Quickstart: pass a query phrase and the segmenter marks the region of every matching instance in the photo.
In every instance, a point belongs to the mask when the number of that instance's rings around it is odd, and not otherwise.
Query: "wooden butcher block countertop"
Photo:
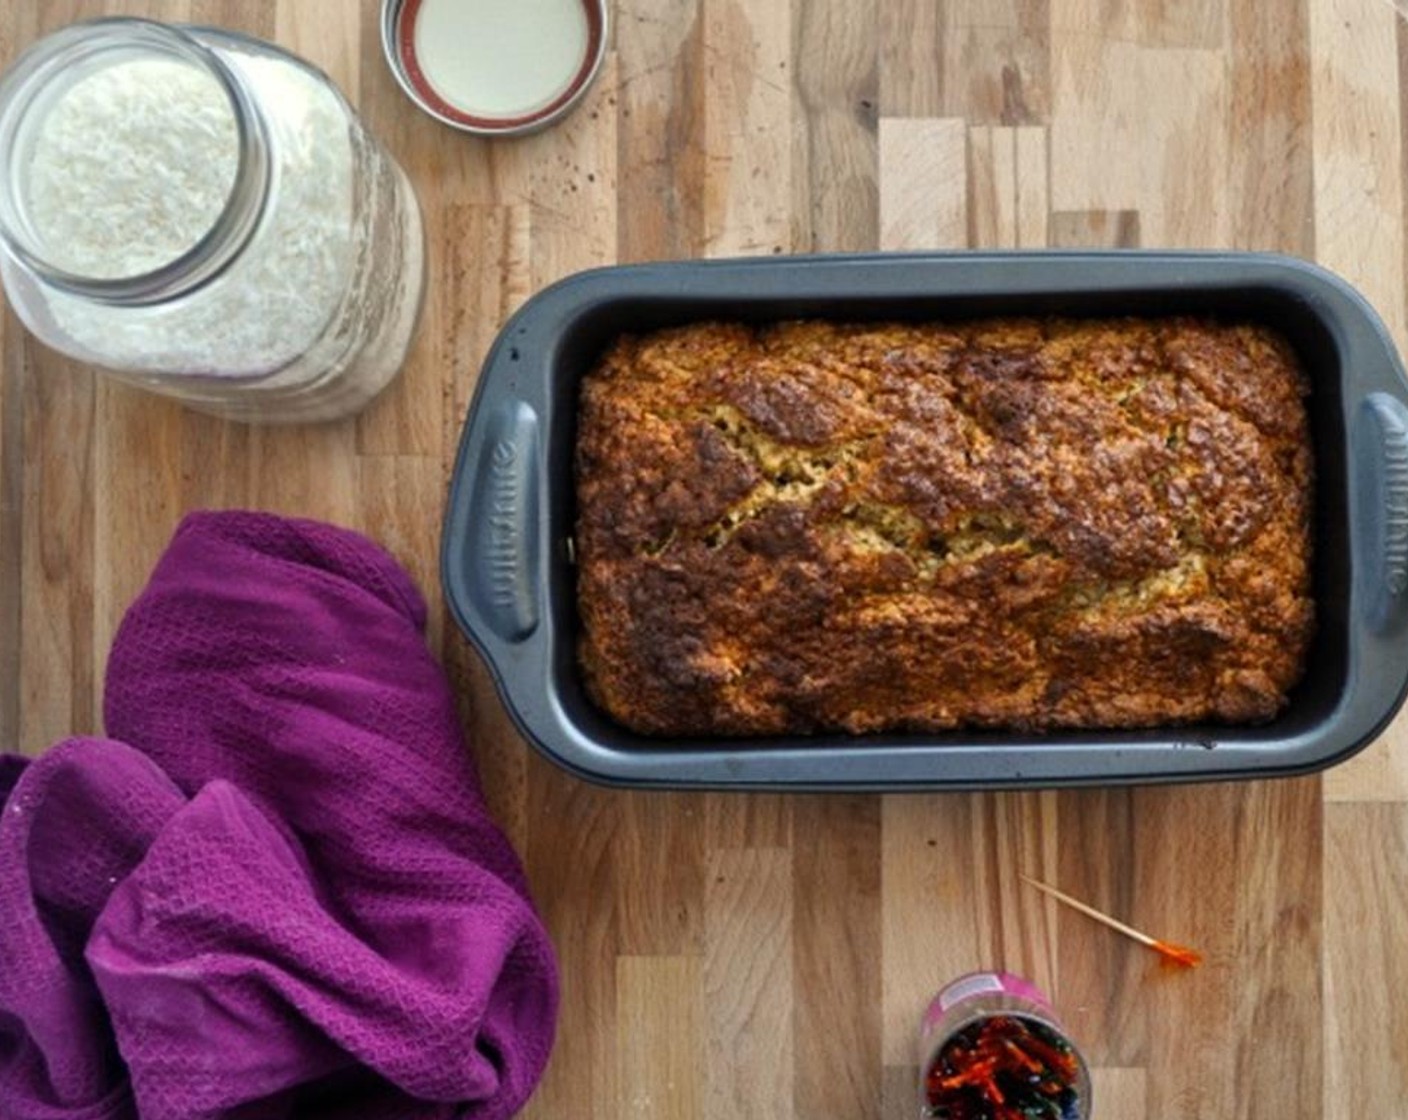
[[[937,986],[970,968],[1004,966],[1045,986],[1092,1064],[1101,1120],[1404,1120],[1408,1104],[1408,724],[1402,717],[1373,748],[1320,778],[1165,788],[988,795],[804,796],[632,793],[591,788],[542,760],[516,736],[484,671],[446,618],[436,581],[440,513],[459,430],[483,354],[503,320],[534,290],[583,267],[653,259],[839,250],[1102,246],[1273,249],[1318,260],[1358,285],[1405,344],[1404,109],[1408,32],[1392,0],[632,0],[615,4],[607,63],[584,104],[562,125],[526,140],[490,143],[440,127],[405,100],[382,61],[375,0],[158,0],[149,3],[17,0],[0,5],[0,63],[62,22],[116,12],[226,25],[273,39],[325,67],[411,174],[428,221],[430,287],[417,343],[401,379],[358,420],[317,428],[253,429],[210,419],[105,380],[35,344],[7,310],[0,331],[0,745],[35,753],[66,734],[99,730],[103,663],[116,625],[184,511],[233,505],[296,513],[358,527],[385,543],[415,574],[434,605],[430,636],[457,685],[489,798],[521,852],[561,956],[564,997],[556,1052],[527,1116],[544,1120],[861,1120],[915,1117],[916,1019]],[[1146,951],[1024,887],[1019,869],[1038,875],[1152,933],[1202,950],[1202,969],[1172,975]]]

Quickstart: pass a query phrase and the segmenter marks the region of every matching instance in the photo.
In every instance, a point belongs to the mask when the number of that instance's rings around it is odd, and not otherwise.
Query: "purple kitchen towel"
[[[116,637],[105,682],[108,739],[69,739],[33,762],[0,758],[0,1116],[7,1120],[389,1117],[503,1118],[522,1106],[542,1073],[552,1043],[558,1002],[556,963],[514,851],[486,812],[444,677],[422,640],[425,606],[410,579],[384,552],[355,533],[251,512],[187,517]]]

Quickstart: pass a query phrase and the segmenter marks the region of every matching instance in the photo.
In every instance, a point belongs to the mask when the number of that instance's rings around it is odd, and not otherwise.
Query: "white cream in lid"
[[[388,55],[407,91],[427,110],[446,122],[473,131],[527,131],[566,112],[592,78],[604,47],[605,17],[602,0],[404,0],[394,21],[394,53],[388,46]]]

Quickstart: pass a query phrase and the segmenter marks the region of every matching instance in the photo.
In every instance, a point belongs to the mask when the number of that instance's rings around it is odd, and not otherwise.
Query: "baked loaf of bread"
[[[701,324],[618,340],[585,379],[580,404],[577,465],[580,658],[590,696],[613,718],[638,732],[671,736],[996,728],[1131,728],[1203,720],[1250,723],[1275,716],[1301,672],[1313,625],[1309,562],[1312,466],[1304,401],[1309,385],[1288,344],[1262,326],[1175,318],[1106,320],[1008,319],[946,324]]]

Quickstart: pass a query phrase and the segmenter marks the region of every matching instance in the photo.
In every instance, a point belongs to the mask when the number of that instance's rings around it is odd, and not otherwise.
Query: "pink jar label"
[[[994,972],[979,972],[963,976],[944,987],[932,1001],[924,1018],[923,1027],[927,1032],[955,1008],[966,1002],[990,995],[1005,995],[1037,1005],[1040,1009],[1050,1012],[1052,1008],[1050,1002],[1042,991],[1028,980],[1010,973]]]

